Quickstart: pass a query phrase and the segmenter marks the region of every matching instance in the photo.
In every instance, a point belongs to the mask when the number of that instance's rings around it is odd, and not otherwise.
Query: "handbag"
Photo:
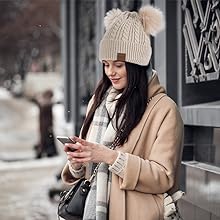
[[[184,192],[180,191],[175,192],[174,194],[170,195],[168,193],[164,193],[164,220],[183,220],[181,216],[177,205],[177,201],[184,195]]]
[[[91,187],[91,183],[95,177],[98,171],[98,169],[101,163],[98,163],[95,168],[93,172],[93,173],[89,179],[82,178],[75,182],[75,184],[68,190],[61,192],[60,196],[60,200],[58,206],[58,216],[63,218],[66,220],[78,220],[82,219],[84,211],[85,204],[87,196]],[[117,146],[119,139],[119,135],[117,135],[109,149],[113,149]]]
[[[90,182],[84,178],[80,178],[75,184],[69,191],[65,191],[61,192],[59,205],[58,206],[58,215],[63,218],[67,220],[73,220],[73,216],[80,219],[83,215],[84,208],[85,204],[86,198],[90,189]]]
[[[98,171],[98,167],[99,167],[101,163],[98,163],[96,166],[90,179],[81,178],[68,190],[61,192],[60,196],[60,200],[58,206],[58,216],[63,218],[66,220],[78,220],[82,219],[83,216],[86,199],[91,187],[91,183]]]

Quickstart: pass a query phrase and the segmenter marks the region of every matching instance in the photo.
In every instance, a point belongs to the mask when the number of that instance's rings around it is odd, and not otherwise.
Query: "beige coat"
[[[150,102],[141,120],[128,137],[128,141],[122,146],[118,150],[128,153],[128,158],[123,179],[114,174],[112,176],[109,210],[109,220],[163,220],[163,193],[168,191],[171,193],[178,189],[178,175],[181,161],[183,136],[183,123],[179,112],[175,103],[165,94],[165,90],[159,83],[158,77],[155,73],[149,83],[149,97],[155,96]],[[62,178],[67,183],[71,183],[76,180],[70,175],[67,164],[63,169]]]

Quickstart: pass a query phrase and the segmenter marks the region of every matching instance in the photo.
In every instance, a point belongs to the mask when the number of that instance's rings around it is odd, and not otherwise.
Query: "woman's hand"
[[[73,169],[78,170],[82,167],[83,163],[75,161],[71,155],[69,153],[72,151],[80,152],[80,150],[74,149],[72,146],[72,144],[65,144],[64,147],[64,151],[66,152],[67,156],[67,158],[70,164]]]
[[[67,152],[68,158],[71,162],[71,163],[80,164],[88,162],[93,162],[95,163],[104,162],[108,164],[113,164],[116,159],[118,155],[118,152],[107,147],[103,145],[96,143],[89,142],[83,139],[82,139],[75,136],[70,138],[75,142],[77,143],[73,144],[65,144],[65,146],[64,150]],[[74,149],[75,151],[74,152],[68,151],[68,147],[70,149]]]

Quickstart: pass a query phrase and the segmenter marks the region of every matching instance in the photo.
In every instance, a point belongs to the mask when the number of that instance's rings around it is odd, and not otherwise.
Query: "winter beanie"
[[[127,11],[123,12],[119,9],[113,9],[108,12],[107,13],[104,19],[104,23],[106,31],[100,43],[99,48],[99,60],[116,60],[125,61],[136,64],[144,66],[148,65],[149,61],[151,57],[152,51],[150,40],[150,35],[154,36],[160,31],[164,28],[164,20],[162,12],[158,9],[152,6],[148,5],[143,7],[137,12],[131,12]]]

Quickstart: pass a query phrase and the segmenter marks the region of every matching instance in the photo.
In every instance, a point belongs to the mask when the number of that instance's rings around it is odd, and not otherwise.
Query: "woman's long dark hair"
[[[127,78],[128,82],[127,87],[123,90],[122,94],[117,103],[115,112],[116,116],[117,134],[120,134],[118,143],[121,145],[126,142],[128,137],[130,133],[139,122],[142,117],[147,105],[148,95],[148,76],[147,72],[151,70],[150,66],[142,66],[135,64],[125,62],[127,74]],[[103,77],[96,88],[94,97],[94,101],[90,110],[86,118],[85,119],[82,131],[82,138],[85,138],[88,131],[94,115],[96,109],[101,103],[107,90],[111,86],[111,82],[106,75],[104,71],[104,65],[103,68]],[[119,116],[123,113],[123,117],[121,122],[119,125]]]

